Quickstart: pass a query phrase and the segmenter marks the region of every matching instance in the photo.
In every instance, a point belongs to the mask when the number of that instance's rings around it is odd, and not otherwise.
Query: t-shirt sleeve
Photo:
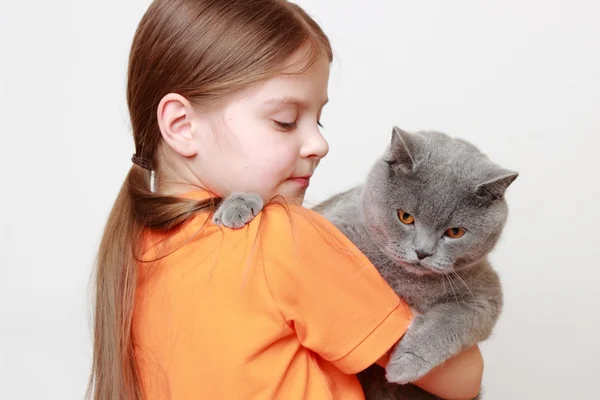
[[[294,328],[302,345],[318,354],[346,373],[356,373],[373,364],[389,350],[405,333],[412,317],[408,305],[396,295],[364,254],[348,239],[327,220],[313,211],[293,206],[272,205],[265,208],[262,213],[260,241],[266,281],[274,301],[287,323]]]

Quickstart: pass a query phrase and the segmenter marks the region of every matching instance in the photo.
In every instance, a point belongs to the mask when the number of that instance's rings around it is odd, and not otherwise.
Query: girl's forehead
[[[326,58],[320,56],[309,68],[304,70],[300,69],[300,73],[285,71],[282,74],[274,76],[260,83],[253,91],[252,100],[260,103],[261,107],[279,107],[287,105],[292,105],[302,109],[321,108],[328,100],[328,86],[330,65]]]

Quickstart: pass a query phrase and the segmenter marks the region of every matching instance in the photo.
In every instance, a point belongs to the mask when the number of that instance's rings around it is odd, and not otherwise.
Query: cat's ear
[[[506,190],[518,176],[519,174],[516,172],[506,170],[502,170],[496,177],[478,185],[475,190],[476,195],[493,200],[499,199],[503,197]]]
[[[414,144],[415,138],[407,132],[402,130],[394,125],[392,132],[391,144],[389,152],[385,157],[385,161],[392,166],[398,166],[403,171],[407,173],[413,171],[415,166],[414,155]]]

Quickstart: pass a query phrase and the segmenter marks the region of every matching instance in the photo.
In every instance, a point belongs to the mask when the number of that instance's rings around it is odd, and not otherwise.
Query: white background
[[[506,194],[512,211],[504,237],[491,257],[505,284],[506,307],[493,337],[482,345],[486,363],[484,399],[581,399],[595,396],[600,365],[600,241],[600,169],[598,165],[600,137],[600,3],[591,0],[413,1],[308,0],[299,2],[322,24],[336,52],[328,104],[322,120],[332,149],[314,179],[307,199],[315,203],[362,180],[371,164],[387,144],[393,123],[407,130],[437,129],[472,141],[497,162],[522,174]],[[148,5],[148,0],[108,1],[0,1],[0,399],[81,399],[85,391],[91,357],[88,287],[92,264],[107,214],[127,171],[133,149],[124,94],[129,45],[138,22]]]

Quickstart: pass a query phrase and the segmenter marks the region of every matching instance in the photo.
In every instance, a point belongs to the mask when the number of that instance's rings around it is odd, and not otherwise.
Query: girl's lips
[[[304,177],[298,177],[290,178],[290,180],[297,183],[303,187],[308,187],[310,183],[310,176],[306,176]]]

